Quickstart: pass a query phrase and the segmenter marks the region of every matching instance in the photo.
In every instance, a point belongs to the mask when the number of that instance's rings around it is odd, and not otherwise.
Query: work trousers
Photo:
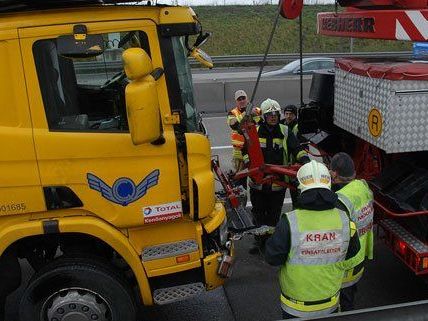
[[[354,284],[354,285],[341,289],[340,294],[340,303],[341,311],[350,311],[354,309],[354,301],[357,290],[357,284]]]
[[[250,198],[252,205],[252,213],[255,220],[257,226],[265,225],[272,226],[276,226],[280,217],[285,196],[285,190],[277,191],[273,191],[265,189],[263,190],[258,190],[254,188],[250,188]]]

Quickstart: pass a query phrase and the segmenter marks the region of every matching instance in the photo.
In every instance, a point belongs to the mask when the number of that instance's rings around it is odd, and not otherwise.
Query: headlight
[[[228,225],[227,218],[226,216],[223,222],[220,226],[219,228],[219,232],[220,244],[224,246],[228,240]]]

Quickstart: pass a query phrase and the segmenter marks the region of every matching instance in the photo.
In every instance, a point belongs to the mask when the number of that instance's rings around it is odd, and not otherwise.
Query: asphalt
[[[279,304],[279,289],[277,279],[278,268],[270,266],[264,261],[262,254],[250,255],[248,251],[254,242],[251,236],[245,236],[242,240],[235,242],[235,260],[234,272],[231,278],[226,281],[225,286],[183,301],[167,305],[148,308],[141,314],[139,320],[174,321],[196,321],[200,320],[215,321],[269,321],[282,319]],[[370,308],[428,299],[428,288],[423,278],[416,276],[386,248],[379,236],[376,233],[375,250],[375,259],[368,264],[363,279],[359,282],[356,300],[356,308]],[[213,147],[212,153],[218,155],[224,171],[231,167],[231,151],[229,143],[229,134],[226,124],[225,115],[214,117],[206,117],[205,122]],[[18,308],[18,301],[25,283],[8,300],[8,312],[6,321],[15,321]],[[22,266],[26,272],[24,282],[30,277],[31,271],[26,262],[22,261]],[[284,204],[284,212],[290,208],[290,204]]]

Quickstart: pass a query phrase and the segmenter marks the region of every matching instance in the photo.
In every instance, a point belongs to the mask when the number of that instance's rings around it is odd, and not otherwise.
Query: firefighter
[[[294,105],[290,104],[290,105],[285,106],[283,111],[284,117],[282,121],[283,124],[287,125],[296,137],[297,137],[298,130],[297,111],[297,107]]]
[[[229,111],[227,118],[227,122],[231,129],[231,140],[233,148],[232,160],[233,162],[233,167],[235,171],[240,171],[244,168],[242,150],[245,140],[240,130],[239,126],[241,122],[245,115],[245,111],[248,104],[248,98],[246,92],[243,90],[236,90],[234,97],[235,97],[236,105],[233,109]],[[257,123],[261,117],[258,117],[260,113],[260,109],[256,107],[257,108],[253,108],[252,112],[254,116],[254,119]]]
[[[261,105],[261,109],[263,121],[257,128],[260,143],[265,163],[277,165],[289,165],[290,153],[297,161],[302,163],[309,162],[309,158],[305,151],[299,145],[296,138],[286,125],[279,124],[281,107],[277,101],[270,99],[266,99]],[[253,216],[258,226],[264,225],[275,226],[281,213],[286,191],[285,187],[275,184],[268,184],[258,185],[251,180],[249,181],[250,193],[250,198],[252,205],[252,210]],[[264,239],[262,238],[257,245],[263,250]],[[250,249],[250,253],[259,253],[257,247]],[[245,160],[248,156],[249,155],[245,155]]]
[[[281,266],[279,274],[279,280],[281,292],[280,297],[283,318],[306,317],[319,317],[338,311],[339,307],[339,293],[344,272],[358,264],[360,246],[355,224],[349,220],[348,214],[340,209],[337,195],[331,191],[331,180],[329,172],[325,165],[313,160],[299,168],[297,175],[300,193],[299,198],[299,208],[291,212],[283,214],[275,229],[273,234],[266,243],[265,256],[267,262],[272,265]]]
[[[347,207],[350,214],[350,219],[356,224],[361,246],[360,254],[364,260],[358,265],[351,270],[345,272],[340,298],[342,312],[354,309],[354,300],[357,289],[357,283],[362,276],[366,259],[373,260],[373,216],[374,212],[373,205],[373,194],[365,181],[355,179],[355,168],[352,158],[347,154],[342,152],[337,154],[332,158],[330,166],[330,171],[333,183],[333,189],[338,195],[340,201]]]
[[[304,137],[303,137],[299,134],[298,127],[298,121],[297,114],[298,116],[297,108],[295,105],[289,104],[291,105],[286,105],[284,109],[283,110],[284,119],[281,120],[281,123],[287,125],[288,127],[293,133],[296,137],[299,143],[305,141]],[[293,207],[296,207],[298,192],[295,190],[290,190],[290,194],[292,201]],[[290,157],[289,163],[291,164],[295,163],[295,161],[292,156],[291,154]]]

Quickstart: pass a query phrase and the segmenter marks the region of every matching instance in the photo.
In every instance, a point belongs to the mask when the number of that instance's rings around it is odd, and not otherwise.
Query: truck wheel
[[[19,315],[21,321],[119,321],[123,320],[136,321],[136,307],[134,297],[130,288],[125,280],[105,263],[100,260],[81,258],[64,258],[51,263],[44,267],[33,276],[21,299]]]

